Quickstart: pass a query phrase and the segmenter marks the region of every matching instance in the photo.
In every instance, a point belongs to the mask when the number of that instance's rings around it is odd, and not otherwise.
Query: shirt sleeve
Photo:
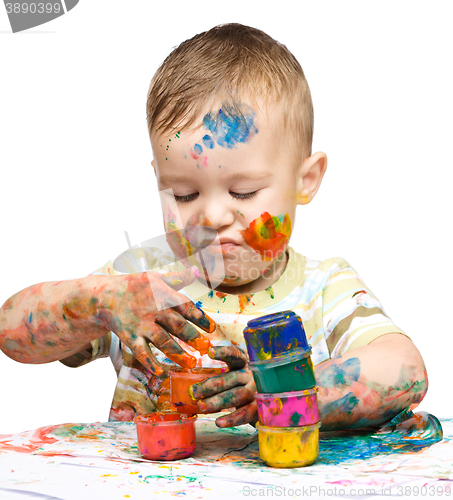
[[[91,348],[65,358],[58,360],[66,366],[74,368],[82,366],[97,359],[111,356],[111,346],[113,349],[112,336],[112,332],[108,332],[107,334],[100,338],[91,341]],[[102,275],[111,275],[118,274],[113,267],[113,263],[111,260],[96,270],[89,274],[89,276]]]
[[[100,338],[91,341],[91,348],[65,358],[59,360],[63,365],[73,368],[79,367],[91,362],[99,358],[109,357],[112,337],[112,332],[108,332],[107,334]]]
[[[350,350],[367,345],[380,336],[392,333],[399,333],[408,336],[404,331],[394,324],[385,312],[380,302],[362,280],[354,269],[346,261],[339,271],[331,275],[327,281],[323,293],[323,323],[325,338],[332,359]]]

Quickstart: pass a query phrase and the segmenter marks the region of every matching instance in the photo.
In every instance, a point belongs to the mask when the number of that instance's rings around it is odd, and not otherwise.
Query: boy
[[[427,390],[427,377],[422,358],[411,340],[387,318],[378,300],[344,259],[333,258],[320,263],[303,257],[288,246],[295,221],[296,206],[308,204],[316,194],[326,170],[327,158],[323,152],[312,154],[313,112],[309,88],[299,63],[286,48],[259,30],[235,24],[220,26],[184,42],[170,54],[154,76],[148,93],[147,118],[154,158],[152,163],[161,193],[173,193],[162,208],[166,229],[186,236],[194,227],[214,230],[218,237],[209,248],[223,257],[223,272],[215,291],[206,286],[201,297],[193,293],[193,286],[202,286],[195,268],[164,274],[146,272],[123,275],[116,273],[112,261],[89,277],[70,281],[35,285],[16,294],[3,305],[0,315],[0,346],[7,355],[20,362],[41,363],[58,360],[73,368],[109,354],[119,376],[109,420],[131,420],[135,414],[168,408],[168,372],[176,363],[186,368],[193,366],[195,349],[206,357],[229,364],[230,372],[192,386],[192,393],[201,410],[215,412],[236,406],[236,411],[215,420],[221,428],[256,421],[255,388],[244,351],[243,328],[250,319],[274,312],[291,309],[301,316],[312,352],[318,386],[318,400],[323,430],[366,427],[388,421],[403,409],[422,400]],[[184,347],[173,336],[185,341],[192,349]],[[186,298],[199,299],[200,307]]]

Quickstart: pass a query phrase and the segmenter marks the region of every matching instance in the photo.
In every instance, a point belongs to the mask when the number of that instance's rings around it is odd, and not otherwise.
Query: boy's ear
[[[300,168],[298,178],[298,198],[297,203],[303,205],[308,204],[313,199],[319,188],[327,167],[327,155],[323,152],[317,152],[304,160]]]
[[[155,162],[154,158],[151,162],[151,164],[153,168],[155,174],[156,176],[156,171]]]

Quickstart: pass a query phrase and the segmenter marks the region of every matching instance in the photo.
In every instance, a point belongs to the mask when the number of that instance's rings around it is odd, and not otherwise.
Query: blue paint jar
[[[295,355],[299,354],[304,355],[310,350],[306,337],[303,325],[300,317],[292,311],[284,311],[260,317],[249,321],[243,332],[251,365],[256,362],[260,363],[265,360],[289,354]]]

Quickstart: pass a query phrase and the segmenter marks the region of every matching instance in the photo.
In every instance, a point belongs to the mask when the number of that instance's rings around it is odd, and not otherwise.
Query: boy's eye
[[[233,198],[241,200],[250,200],[256,197],[257,191],[253,191],[255,192],[245,193],[240,193],[230,192],[230,194]]]
[[[231,192],[230,190],[230,195],[234,198],[240,200],[250,200],[256,197],[257,191],[252,192],[248,193],[239,193]],[[193,193],[191,194],[182,196],[174,195],[175,201],[178,203],[186,203],[190,202],[194,200],[198,197],[198,193]]]
[[[174,196],[176,203],[186,203],[192,201],[197,198],[198,194],[199,193],[193,193],[191,194],[182,196],[174,195]]]

